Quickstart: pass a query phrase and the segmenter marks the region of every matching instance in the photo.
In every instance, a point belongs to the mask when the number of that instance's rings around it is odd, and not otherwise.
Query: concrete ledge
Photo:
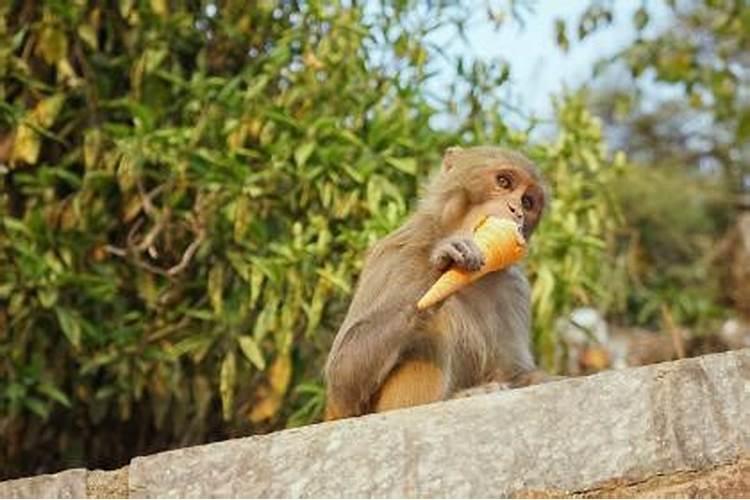
[[[615,371],[533,387],[258,436],[173,451],[134,459],[126,472],[130,497],[499,497],[510,496],[750,496],[750,349],[632,369]],[[41,496],[21,484],[83,471],[70,471],[57,475],[0,483],[0,496]],[[106,484],[122,484],[126,476],[120,476]]]
[[[72,469],[55,474],[43,475],[28,478],[8,481],[0,483],[0,498],[83,498],[87,497],[86,488],[86,481],[87,471],[83,469]]]

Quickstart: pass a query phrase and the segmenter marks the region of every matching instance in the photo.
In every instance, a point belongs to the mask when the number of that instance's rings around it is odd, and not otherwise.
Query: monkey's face
[[[480,219],[488,215],[510,220],[517,223],[525,237],[529,238],[541,218],[546,202],[546,191],[541,178],[535,166],[521,154],[498,148],[481,146],[464,149],[456,147],[448,149],[444,155],[442,172],[438,179],[437,198],[447,203],[443,215],[443,221],[462,220],[462,230],[471,230]],[[456,187],[460,187],[463,197],[446,199],[441,193],[452,193]]]
[[[545,195],[544,190],[534,174],[525,168],[510,164],[499,164],[481,168],[478,173],[484,188],[481,198],[471,209],[471,215],[468,220],[477,219],[485,215],[489,215],[513,221],[517,224],[526,238],[530,236],[541,218],[545,203]]]

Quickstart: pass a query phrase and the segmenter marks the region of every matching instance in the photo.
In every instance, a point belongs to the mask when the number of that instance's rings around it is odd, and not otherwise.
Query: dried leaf
[[[250,422],[256,424],[273,418],[278,412],[283,401],[281,397],[267,386],[261,384],[255,392],[254,403],[250,409],[247,416]]]
[[[271,387],[276,394],[281,395],[285,394],[291,380],[292,368],[291,358],[290,354],[280,354],[276,359],[269,369],[268,376]]]
[[[40,153],[41,139],[40,135],[33,127],[49,128],[54,122],[65,100],[65,96],[61,94],[57,94],[50,97],[39,102],[31,113],[28,114],[26,120],[17,129],[11,157],[11,164],[14,165],[21,162],[31,165],[36,164]]]

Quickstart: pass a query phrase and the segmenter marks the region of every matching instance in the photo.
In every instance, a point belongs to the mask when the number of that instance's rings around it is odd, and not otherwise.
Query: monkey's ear
[[[455,157],[464,150],[459,146],[453,146],[446,149],[444,153],[442,163],[442,167],[443,171],[449,171],[453,166]]]

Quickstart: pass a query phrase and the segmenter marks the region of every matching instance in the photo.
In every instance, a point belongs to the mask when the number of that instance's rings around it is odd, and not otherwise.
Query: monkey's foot
[[[512,385],[505,383],[493,382],[462,390],[454,394],[451,399],[463,398],[486,394],[510,389]]]

